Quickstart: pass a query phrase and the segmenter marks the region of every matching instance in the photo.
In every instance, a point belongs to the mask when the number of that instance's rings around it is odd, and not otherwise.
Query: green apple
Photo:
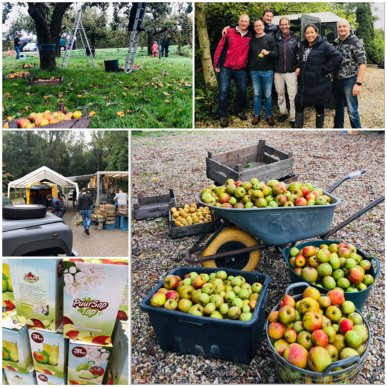
[[[356,309],[355,304],[351,301],[347,300],[343,302],[341,308],[342,306],[342,311],[343,313],[348,315],[354,313]],[[360,318],[362,317],[359,314]]]
[[[232,306],[228,311],[227,314],[229,318],[233,320],[237,320],[241,314],[241,310],[240,308],[236,306]]]

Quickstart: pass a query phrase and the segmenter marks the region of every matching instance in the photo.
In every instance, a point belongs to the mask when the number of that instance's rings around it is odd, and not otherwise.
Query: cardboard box
[[[35,370],[41,373],[54,376],[58,378],[64,378],[66,369],[68,345],[67,340],[64,339],[62,331],[54,332],[46,330],[38,330],[31,327],[28,332],[34,367]],[[38,380],[38,384],[41,384]]]
[[[28,371],[30,372],[25,373],[17,372],[6,369],[4,371],[9,385],[35,385],[37,384],[34,370],[32,369]]]
[[[87,343],[78,342],[70,339],[68,357],[68,384],[88,384],[97,385],[102,384],[103,380],[108,364],[111,353],[112,346],[103,346]]]
[[[36,371],[36,376],[37,384],[40,385],[66,385],[66,379],[64,378],[60,378],[53,376],[40,373]]]
[[[120,303],[119,308],[118,314],[117,315],[117,319],[122,320],[128,320],[129,306],[128,296],[129,288],[129,278],[127,278]]]
[[[117,315],[121,299],[128,276],[128,270],[127,261],[101,259],[85,260],[80,261],[67,258],[64,262],[64,308],[63,333],[65,337],[70,339],[102,345],[110,344],[113,338],[111,338]]]
[[[129,329],[127,321],[117,321],[114,337],[112,353],[110,364],[110,368],[112,372],[113,384],[118,385],[128,385],[129,383],[128,373],[129,363],[128,355],[129,351]]]
[[[9,319],[3,320],[2,339],[2,350],[3,368],[8,367],[8,369],[24,373],[29,371],[32,366],[32,360],[30,346],[28,336],[28,327],[25,325],[15,324]]]
[[[2,314],[4,318],[8,314],[13,313],[16,307],[15,305],[13,288],[12,281],[10,273],[9,264],[7,259],[3,259],[2,266],[2,308],[3,312]]]
[[[10,269],[18,318],[20,323],[29,325],[38,328],[56,331],[62,319],[63,311],[63,280],[62,273],[63,271],[62,260],[49,258],[51,259],[9,259]]]

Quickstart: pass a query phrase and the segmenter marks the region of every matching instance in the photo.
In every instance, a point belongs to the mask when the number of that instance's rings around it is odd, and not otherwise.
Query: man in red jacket
[[[228,112],[229,96],[231,81],[233,78],[237,91],[236,100],[237,108],[236,106],[237,116],[242,120],[248,120],[244,111],[246,102],[247,80],[247,73],[246,69],[250,42],[252,35],[248,30],[250,21],[248,15],[240,15],[237,27],[228,29],[227,33],[220,41],[217,47],[214,58],[214,65],[215,71],[219,73],[219,111],[221,127],[228,127]]]

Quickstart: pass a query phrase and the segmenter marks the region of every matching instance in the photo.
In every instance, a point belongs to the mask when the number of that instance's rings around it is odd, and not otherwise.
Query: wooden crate
[[[211,221],[206,223],[194,224],[186,226],[177,227],[173,218],[171,214],[170,208],[174,207],[172,204],[169,208],[168,214],[169,220],[168,219],[169,234],[172,239],[188,236],[205,233],[209,233],[215,230],[215,214],[211,209]],[[201,203],[197,203],[197,207],[204,207]],[[180,205],[175,207],[181,207]]]
[[[134,203],[133,208],[133,215],[136,220],[147,219],[158,217],[168,216],[169,212],[170,205],[175,207],[176,201],[174,193],[172,189],[170,189],[168,194],[161,195],[149,197],[144,197],[141,193],[137,195],[137,203]]]
[[[90,124],[92,118],[88,115],[88,111],[86,107],[84,110],[84,116],[80,118],[76,119],[72,119],[67,121],[62,121],[57,123],[44,126],[40,127],[38,127],[35,129],[42,128],[44,129],[49,128],[88,128]],[[16,119],[12,120],[3,122],[3,128],[5,127],[12,128],[18,128]],[[60,111],[64,112],[64,104],[60,103],[58,107],[58,111]],[[8,126],[4,126],[5,125],[7,124],[8,122]]]
[[[27,79],[29,85],[34,86],[47,85],[52,86],[57,85],[63,83],[63,75],[62,77],[50,78],[37,78],[34,76],[33,76]]]
[[[276,179],[281,180],[293,175],[293,161],[292,152],[286,153],[266,145],[265,140],[259,140],[258,144],[240,149],[214,155],[209,151],[206,160],[206,173],[208,178],[214,180],[217,184],[222,185],[230,178],[236,180],[247,181],[254,177],[262,181],[266,181],[270,179]]]

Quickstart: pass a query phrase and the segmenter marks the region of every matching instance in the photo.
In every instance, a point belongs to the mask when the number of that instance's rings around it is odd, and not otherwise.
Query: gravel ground
[[[362,87],[362,91],[359,97],[359,106],[360,116],[363,128],[385,128],[384,102],[385,88],[384,69],[380,69],[370,64],[367,69],[365,81]],[[250,124],[252,116],[246,121],[242,121],[235,116],[231,116],[229,127],[242,128],[256,128]],[[315,113],[313,108],[308,107],[305,111],[305,128],[315,128]],[[275,128],[289,128],[289,122],[280,123],[276,119],[279,115],[279,110],[276,100],[273,103],[273,112],[275,120]],[[219,119],[212,121],[197,121],[194,127],[201,128],[210,128],[219,127]],[[324,128],[332,128],[334,120],[334,109],[326,109],[325,114],[326,116],[324,124]],[[350,128],[348,115],[346,112],[344,127]],[[263,119],[260,125],[263,128],[270,128]]]
[[[69,206],[68,206],[64,217],[65,223],[71,227],[73,234],[73,247],[77,252],[80,257],[128,257],[128,231],[118,229],[108,230],[103,229],[99,230],[93,225],[90,230],[90,236],[85,235],[82,225],[77,227],[72,221],[73,217],[76,215],[76,211]]]
[[[257,143],[259,139],[265,139],[267,144],[286,152],[292,151],[294,156],[294,171],[301,181],[308,181],[323,188],[331,186],[338,178],[363,167],[368,171],[362,177],[345,182],[334,193],[343,200],[336,210],[333,222],[334,226],[384,193],[385,169],[384,135],[373,132],[363,132],[358,135],[341,135],[332,131],[249,131],[236,130],[220,132],[169,132],[160,137],[150,136],[132,138],[132,201],[140,191],[150,196],[166,193],[173,187],[178,204],[194,201],[195,193],[212,182],[206,178],[205,158],[208,151],[221,152],[232,150]],[[192,355],[183,355],[162,351],[159,346],[147,314],[140,310],[139,303],[168,271],[177,267],[190,265],[179,257],[179,253],[192,246],[197,237],[189,237],[173,240],[169,238],[166,218],[157,218],[152,220],[132,221],[132,277],[132,353],[131,358],[133,383],[167,384],[239,384],[278,383],[274,367],[274,361],[265,341],[261,341],[257,354],[249,366]],[[384,261],[384,204],[381,204],[336,234],[335,238],[354,244],[367,255],[379,258],[381,265],[381,271],[373,290],[362,311],[373,331],[368,357],[357,380],[361,384],[384,384],[385,328],[384,312],[385,308],[384,283],[385,266]],[[285,264],[273,248],[267,248],[256,270],[268,274],[271,278],[266,308],[266,315],[277,304],[290,282]]]

